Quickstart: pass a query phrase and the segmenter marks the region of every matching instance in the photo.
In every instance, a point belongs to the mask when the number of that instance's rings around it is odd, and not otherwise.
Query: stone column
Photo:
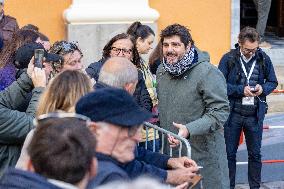
[[[234,46],[238,41],[238,35],[240,31],[240,0],[231,0],[231,48],[235,48]]]
[[[105,44],[115,35],[119,33],[126,32],[127,27],[134,21],[139,21],[145,24],[149,24],[155,32],[157,29],[156,21],[160,14],[155,10],[149,7],[148,0],[73,0],[72,4],[63,14],[66,21],[67,29],[67,41],[77,41],[84,54],[83,62],[86,66],[91,63],[100,59],[102,55],[102,50]]]

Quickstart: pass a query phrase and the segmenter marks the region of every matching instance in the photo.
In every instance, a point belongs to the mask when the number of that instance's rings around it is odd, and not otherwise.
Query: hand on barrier
[[[167,163],[168,168],[173,169],[182,168],[197,167],[198,170],[198,167],[195,161],[189,158],[184,156],[185,157],[175,158],[170,158]]]
[[[182,137],[187,138],[189,136],[189,132],[185,125],[181,124],[180,124],[173,122],[173,126],[174,126],[179,129],[178,135]],[[172,136],[168,135],[168,140],[170,144],[170,147],[175,147],[179,145],[180,141],[176,139]]]

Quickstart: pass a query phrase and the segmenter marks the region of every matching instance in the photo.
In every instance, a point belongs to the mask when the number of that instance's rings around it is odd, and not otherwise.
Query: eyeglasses
[[[120,55],[119,54],[121,51],[123,55],[131,55],[132,51],[132,49],[119,48],[115,47],[111,47],[111,51],[113,51],[116,55]]]
[[[139,125],[140,126],[133,126],[128,128],[128,137],[132,137],[136,135],[138,131],[141,131],[139,130],[143,127]]]
[[[51,119],[66,118],[74,118],[78,120],[86,122],[86,125],[88,128],[91,122],[90,118],[87,117],[83,115],[74,113],[58,112],[51,112],[53,113],[43,114],[39,116],[33,120],[33,123],[36,127],[39,123],[39,122]]]
[[[256,52],[259,48],[260,47],[257,47],[253,49],[242,48],[242,51],[247,54],[252,53],[252,54]]]

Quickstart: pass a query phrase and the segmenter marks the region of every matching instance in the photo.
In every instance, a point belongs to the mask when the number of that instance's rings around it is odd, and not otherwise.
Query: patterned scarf
[[[163,58],[163,66],[165,70],[166,71],[173,76],[176,77],[183,75],[192,65],[198,61],[198,55],[194,47],[192,46],[185,54],[182,59],[177,62],[178,63],[171,64],[167,63],[165,58]]]

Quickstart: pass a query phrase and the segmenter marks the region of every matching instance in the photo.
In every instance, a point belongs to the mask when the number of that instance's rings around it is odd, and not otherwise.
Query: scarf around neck
[[[166,71],[171,75],[175,77],[177,77],[183,75],[192,65],[198,61],[198,55],[194,47],[192,46],[185,54],[182,58],[182,59],[177,62],[178,63],[171,64],[167,63],[165,58],[163,58],[163,66],[165,70]]]

